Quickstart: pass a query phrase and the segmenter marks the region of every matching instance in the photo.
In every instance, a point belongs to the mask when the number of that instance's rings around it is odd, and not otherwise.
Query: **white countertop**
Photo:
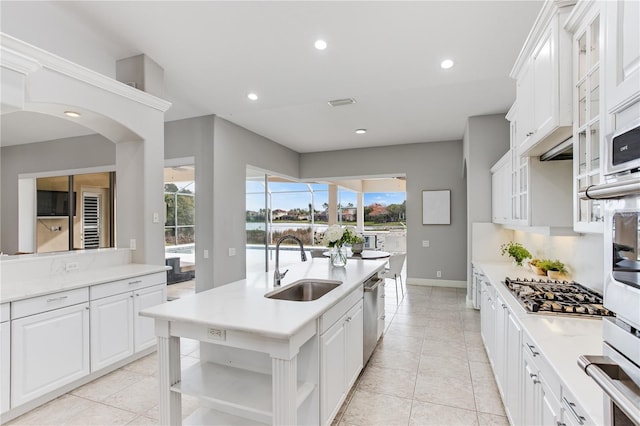
[[[82,270],[54,273],[42,278],[21,280],[17,279],[7,279],[3,277],[0,287],[0,303],[12,302],[19,300],[53,293],[78,288],[149,274],[166,271],[166,265],[130,264],[123,264],[106,267],[96,268],[89,270]]]
[[[245,279],[202,292],[144,310],[141,315],[158,319],[199,324],[226,330],[237,330],[280,339],[289,339],[307,323],[316,319],[376,272],[383,269],[386,261],[350,259],[345,267],[332,268],[328,259],[320,258],[313,258],[309,261],[289,266],[289,272],[282,281],[282,288],[302,278],[324,279],[341,281],[344,283],[317,300],[304,302],[269,299],[263,296],[274,289],[273,280],[273,272],[254,274]]]
[[[520,321],[522,326],[533,340],[536,347],[548,362],[563,383],[570,391],[582,407],[596,424],[604,424],[603,403],[603,392],[595,383],[577,364],[578,355],[602,355],[602,320],[598,318],[590,318],[568,317],[560,315],[551,315],[527,313],[515,297],[502,282],[505,277],[516,278],[541,278],[525,267],[518,267],[506,262],[473,262],[483,271],[504,301]]]

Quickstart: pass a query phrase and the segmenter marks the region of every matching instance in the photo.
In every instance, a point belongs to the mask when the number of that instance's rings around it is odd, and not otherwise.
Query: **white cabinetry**
[[[481,283],[481,335],[484,342],[487,353],[491,362],[495,359],[493,354],[494,350],[495,328],[495,311],[496,311],[494,295],[494,291],[491,284],[487,281],[483,280]]]
[[[356,303],[320,336],[321,363],[320,367],[321,399],[321,424],[329,424],[332,420],[346,397],[347,393],[357,378],[362,368],[363,358],[363,301],[359,298]]]
[[[586,232],[603,233],[603,201],[581,198],[580,194],[585,192],[589,186],[602,183],[603,149],[604,128],[606,127],[604,104],[601,100],[604,95],[604,74],[602,68],[602,46],[604,29],[601,23],[601,12],[603,5],[598,2],[581,2],[576,6],[567,23],[567,29],[573,32],[574,93],[573,168],[574,230],[578,232]]]
[[[572,127],[571,98],[571,61],[570,57],[571,37],[561,26],[570,11],[570,7],[558,7],[557,2],[550,1],[545,3],[511,73],[512,78],[517,79],[517,100],[518,104],[517,119],[518,124],[517,139],[518,150],[522,155],[537,156],[571,136]]]
[[[10,409],[10,382],[8,378],[10,377],[10,332],[9,311],[10,307],[9,303],[0,304],[0,375],[2,378],[0,392],[0,412],[4,413]]]
[[[611,114],[620,112],[640,99],[640,3],[636,0],[614,0],[604,2],[606,8],[605,12],[606,16],[606,56],[605,60],[607,68],[606,75],[607,82],[606,87],[606,111]]]
[[[15,302],[12,305],[11,338],[11,405],[15,407],[82,377],[89,374],[89,317],[88,288],[83,288]]]
[[[154,345],[156,341],[153,320],[139,316],[139,312],[146,308],[166,302],[166,290],[165,277],[164,273],[161,273],[107,283],[91,287],[91,371],[96,371],[128,356]]]
[[[385,282],[383,279],[378,288],[378,299],[377,303],[378,313],[378,321],[377,328],[376,341],[378,341],[383,334],[385,329],[386,324],[385,301],[386,303]]]

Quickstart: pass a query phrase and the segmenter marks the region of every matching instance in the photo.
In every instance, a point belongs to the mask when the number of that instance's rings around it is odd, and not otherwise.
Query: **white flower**
[[[325,232],[323,238],[323,245],[331,246],[342,239],[344,233],[344,229],[340,225],[334,224],[329,227]]]

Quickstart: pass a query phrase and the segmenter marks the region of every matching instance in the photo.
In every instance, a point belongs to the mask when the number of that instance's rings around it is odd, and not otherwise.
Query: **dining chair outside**
[[[401,276],[401,272],[406,258],[406,253],[398,253],[396,254],[392,254],[389,259],[389,267],[382,273],[382,277],[386,279],[394,279],[396,287],[396,298],[398,301],[398,279],[400,279],[400,289],[404,298],[404,292],[402,280]]]

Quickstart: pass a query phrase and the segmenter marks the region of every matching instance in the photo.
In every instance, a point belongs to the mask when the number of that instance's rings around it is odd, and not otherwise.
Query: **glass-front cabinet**
[[[603,133],[602,129],[604,113],[602,98],[602,72],[601,61],[602,33],[599,6],[595,5],[590,12],[585,14],[573,36],[574,72],[574,129],[573,134],[574,168],[574,231],[580,232],[603,233],[603,206],[601,200],[591,200],[584,196],[590,186],[600,184],[602,180],[602,143]]]

